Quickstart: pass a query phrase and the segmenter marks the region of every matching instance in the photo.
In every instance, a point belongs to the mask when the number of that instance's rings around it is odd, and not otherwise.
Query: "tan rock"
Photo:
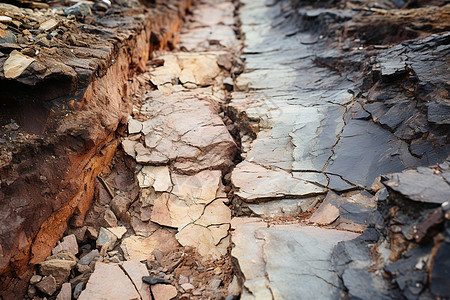
[[[219,258],[227,253],[227,248],[229,245],[228,232],[230,224],[217,225],[213,225],[206,227],[194,224],[189,224],[177,233],[176,236],[181,245],[194,247],[201,256],[211,256],[214,260]]]
[[[139,186],[142,188],[148,187],[152,187],[158,192],[167,192],[171,190],[172,186],[172,182],[171,180],[168,166],[144,166],[138,174],[137,177],[139,182]]]
[[[40,263],[40,274],[46,276],[52,275],[55,279],[57,288],[60,288],[64,282],[66,282],[70,274],[72,268],[76,265],[75,261],[59,259],[51,259]]]
[[[206,204],[210,202],[215,199],[216,193],[218,189],[221,176],[221,172],[217,170],[212,171],[210,170],[206,170],[191,176],[175,174],[172,174],[172,178],[174,186],[172,192],[176,195],[181,199],[186,200],[188,205],[192,203],[201,204]]]
[[[111,200],[110,205],[113,212],[117,216],[122,219],[127,218],[127,214],[126,213],[132,201],[128,198],[121,195],[117,195]]]
[[[130,156],[134,158],[136,158],[136,154],[135,147],[138,143],[138,142],[127,139],[124,139],[122,142],[122,147],[126,153]]]
[[[39,30],[44,31],[50,31],[54,29],[58,26],[59,22],[57,20],[53,19],[48,19],[40,24],[39,29]]]
[[[127,230],[126,227],[122,226],[118,226],[114,227],[108,227],[107,230],[108,230],[114,234],[118,239],[121,239],[124,234],[125,234]]]
[[[289,173],[280,169],[269,169],[257,164],[246,161],[242,162],[233,170],[231,178],[233,184],[238,190],[235,194],[249,202],[254,202],[259,199],[278,198],[288,196],[305,196],[323,193],[327,190],[317,186],[304,180],[295,178]]]
[[[309,220],[311,222],[321,225],[328,225],[334,222],[339,216],[339,208],[330,203],[323,203],[320,206],[314,213]]]
[[[97,262],[95,266],[95,270],[89,279],[85,290],[80,295],[78,299],[81,300],[101,299],[116,300],[130,300],[141,299],[139,294],[132,282],[118,264],[109,264]]]
[[[151,299],[150,289],[149,289],[148,285],[143,282],[142,279],[143,276],[149,276],[148,270],[145,265],[136,261],[126,261],[121,264],[123,270],[131,280],[141,297],[141,299]]]
[[[62,286],[62,287],[56,298],[56,300],[70,300],[72,299],[72,295],[71,284],[69,283],[64,283]]]
[[[65,250],[70,252],[75,255],[78,253],[78,245],[76,237],[73,233],[63,238],[61,242],[56,245],[52,252],[53,255],[57,254],[62,251]]]
[[[204,226],[209,226],[212,224],[230,224],[231,220],[231,211],[228,206],[225,205],[222,200],[218,199],[206,206],[203,213],[199,219],[195,221],[195,225],[196,224]]]
[[[140,261],[153,259],[153,255],[152,252],[157,249],[163,252],[166,252],[178,246],[178,242],[176,240],[174,236],[174,232],[167,229],[160,229],[156,231],[149,237],[135,236],[131,236],[123,240],[121,247],[127,260],[133,260]]]
[[[155,300],[169,300],[175,298],[177,295],[177,291],[175,287],[171,285],[160,284],[156,284],[151,286],[151,290]]]
[[[211,84],[213,79],[219,75],[220,69],[217,63],[217,59],[215,55],[210,55],[191,53],[186,53],[184,54],[179,54],[178,56],[181,62],[181,66],[182,70],[180,74],[179,78],[182,83],[193,83],[199,86],[205,86]]]
[[[19,77],[23,72],[31,63],[35,61],[35,59],[22,54],[16,50],[13,50],[10,54],[7,60],[4,62],[3,69],[5,77],[9,79],[15,79]]]
[[[165,193],[160,197],[156,199],[153,208],[151,220],[154,222],[164,226],[172,227],[180,229],[188,224],[193,222],[200,218],[205,208],[204,204],[194,204],[188,205],[187,201],[180,199],[176,196],[172,194]]]

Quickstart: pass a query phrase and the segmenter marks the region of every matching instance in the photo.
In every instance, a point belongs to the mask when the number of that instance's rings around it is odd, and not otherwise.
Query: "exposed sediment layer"
[[[77,83],[61,93],[70,97],[32,101],[33,105],[46,109],[37,110],[41,115],[30,114],[29,105],[19,99],[2,97],[3,108],[12,115],[21,115],[23,119],[6,122],[2,113],[0,160],[1,189],[0,194],[0,210],[2,215],[0,226],[1,253],[0,266],[0,295],[5,299],[13,299],[24,293],[33,265],[44,259],[65,231],[69,219],[75,224],[81,223],[93,197],[95,178],[110,161],[118,144],[116,137],[123,130],[132,109],[130,94],[133,84],[129,79],[136,69],[143,68],[152,50],[166,46],[180,26],[185,12],[192,1],[180,0],[155,6],[145,11],[138,9],[120,17],[98,17],[99,28],[89,48],[97,48],[102,44],[103,50],[91,50],[95,53],[102,52],[101,57],[92,57],[86,61],[80,60],[90,66],[86,68],[74,68],[72,81]],[[6,80],[2,74],[2,86],[23,86],[19,81],[32,73],[14,80]],[[52,85],[45,86],[50,94],[57,81]],[[125,29],[120,27],[125,21],[128,25]],[[90,49],[86,47],[84,52],[89,53]],[[65,65],[63,60],[58,64]],[[89,76],[83,76],[88,71]]]

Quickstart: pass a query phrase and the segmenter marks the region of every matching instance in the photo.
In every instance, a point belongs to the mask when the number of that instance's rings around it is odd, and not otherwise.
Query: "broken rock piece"
[[[13,50],[10,54],[8,58],[5,62],[3,66],[3,69],[5,77],[9,79],[15,79],[19,77],[31,63],[35,61],[35,59],[22,54],[16,50]]]
[[[289,173],[280,169],[269,169],[257,164],[246,161],[242,162],[233,170],[231,178],[233,185],[239,190],[235,193],[240,197],[249,202],[254,202],[260,199],[275,198],[279,198],[287,196],[305,196],[323,193],[327,190],[325,189],[303,180],[295,178]]]

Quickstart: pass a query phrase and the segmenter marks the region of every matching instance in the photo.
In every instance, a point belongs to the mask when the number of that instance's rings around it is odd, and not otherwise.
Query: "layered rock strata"
[[[77,19],[56,15],[58,27],[65,35],[55,37],[49,45],[38,43],[34,44],[21,38],[14,47],[2,44],[2,57],[0,62],[5,72],[7,59],[13,55],[12,48],[32,56],[34,60],[16,79],[10,78],[10,73],[1,72],[2,96],[1,164],[1,235],[1,261],[0,265],[2,298],[9,299],[23,294],[34,264],[41,262],[50,252],[64,232],[69,218],[73,224],[81,224],[93,198],[95,178],[111,160],[119,143],[117,137],[123,130],[133,106],[129,96],[132,86],[128,79],[136,70],[143,69],[151,51],[166,46],[179,26],[190,1],[172,1],[170,5],[158,4],[146,11],[139,7],[127,8],[117,5],[113,7],[117,15],[99,13]],[[18,20],[40,21],[32,19],[39,15],[20,8],[4,5],[0,9]],[[48,13],[44,9],[40,15]]]

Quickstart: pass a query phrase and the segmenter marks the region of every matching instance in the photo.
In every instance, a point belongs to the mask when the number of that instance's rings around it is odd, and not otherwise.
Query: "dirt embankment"
[[[114,3],[108,14],[100,8],[89,8],[90,13],[79,16],[67,15],[66,7],[55,6],[34,11],[5,4],[0,5],[1,14],[9,18],[0,24],[0,85],[2,92],[0,98],[1,109],[0,116],[0,210],[2,215],[0,223],[1,256],[0,263],[0,295],[5,299],[12,299],[24,293],[34,265],[46,257],[65,231],[69,220],[74,224],[82,222],[93,198],[95,178],[111,160],[119,143],[116,138],[123,130],[132,109],[131,92],[133,88],[132,74],[143,69],[152,51],[171,45],[185,13],[192,0],[159,1],[144,9],[138,3],[126,2]]]

